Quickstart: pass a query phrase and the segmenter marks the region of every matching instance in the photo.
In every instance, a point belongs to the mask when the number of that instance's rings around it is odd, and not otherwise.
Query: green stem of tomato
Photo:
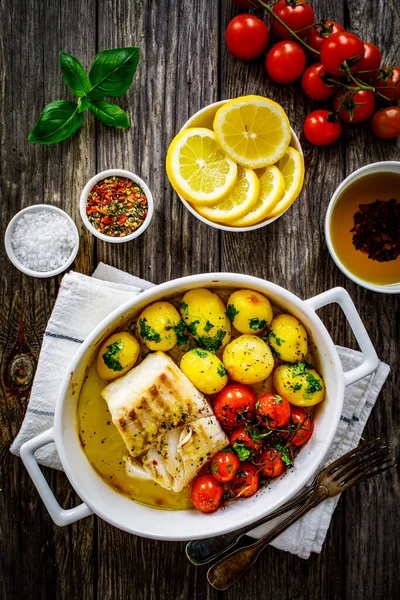
[[[311,47],[303,40],[289,27],[283,22],[281,18],[274,13],[271,7],[260,0],[258,0],[258,4],[262,6],[267,12],[287,30],[298,42],[300,44],[306,49],[319,57],[320,53],[318,51]]]
[[[367,85],[365,85],[359,80],[354,77],[350,71],[350,69],[346,61],[344,61],[343,64],[347,77],[357,85],[360,90],[366,90],[370,91],[375,92],[375,88],[371,86]]]

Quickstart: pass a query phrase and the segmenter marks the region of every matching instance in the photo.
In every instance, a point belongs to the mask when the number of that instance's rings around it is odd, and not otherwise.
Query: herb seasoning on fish
[[[148,209],[148,204],[146,196],[140,186],[129,178],[113,176],[99,181],[92,189],[89,194],[86,209],[89,221],[97,230],[106,235],[114,237],[124,237],[133,233],[142,225],[147,215]]]

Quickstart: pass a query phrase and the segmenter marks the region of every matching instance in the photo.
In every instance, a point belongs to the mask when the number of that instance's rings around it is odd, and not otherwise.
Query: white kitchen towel
[[[60,386],[70,363],[78,347],[98,323],[117,307],[153,284],[100,262],[92,278],[72,271],[63,277],[57,299],[45,332],[29,403],[21,429],[9,450],[18,456],[21,444],[53,426],[54,410]],[[346,389],[343,411],[338,429],[326,458],[326,464],[358,445],[363,429],[389,371],[389,367],[381,362],[374,373]],[[291,552],[303,558],[308,558],[311,552],[320,552],[338,499],[329,499],[319,506],[295,524],[271,544],[277,548]],[[62,469],[54,443],[37,450],[36,457],[39,463],[57,469]],[[363,360],[359,352],[339,347],[338,352],[345,371],[353,368]],[[273,521],[254,530],[250,535],[258,538],[277,523]]]

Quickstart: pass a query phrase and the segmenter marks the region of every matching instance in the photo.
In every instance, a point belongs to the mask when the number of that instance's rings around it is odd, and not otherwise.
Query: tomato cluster
[[[209,464],[207,470],[197,477],[192,485],[191,498],[195,507],[202,512],[213,512],[219,507],[224,498],[248,497],[254,495],[263,481],[280,476],[291,464],[298,449],[310,439],[313,431],[313,412],[306,413],[302,407],[292,405],[282,396],[272,393],[267,393],[258,398],[248,386],[233,383],[226,386],[217,396],[214,403],[214,412],[221,425],[229,435],[230,445],[222,451],[216,453]]]
[[[264,7],[270,15],[270,28],[260,19],[252,14],[240,14],[232,19],[226,31],[226,42],[229,49],[236,57],[246,60],[257,58],[266,52],[270,35],[277,41],[268,51],[266,57],[266,70],[271,79],[281,84],[291,83],[301,77],[301,83],[304,93],[315,101],[324,102],[333,97],[332,108],[312,111],[305,119],[304,134],[311,143],[317,145],[327,145],[337,140],[342,133],[342,124],[354,124],[366,121],[372,116],[371,127],[374,134],[381,139],[388,139],[400,136],[400,109],[397,105],[400,98],[400,67],[392,66],[381,67],[382,54],[374,44],[362,41],[358,36],[345,30],[340,24],[330,20],[316,21],[313,9],[306,0],[280,0],[271,6],[260,0],[232,0],[239,8]],[[375,113],[377,103],[394,105],[381,108]]]

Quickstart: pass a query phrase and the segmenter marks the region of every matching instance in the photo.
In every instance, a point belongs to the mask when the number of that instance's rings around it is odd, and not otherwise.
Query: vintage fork
[[[242,577],[256,561],[262,550],[274,539],[309,511],[327,498],[336,496],[355,484],[395,466],[395,462],[387,445],[379,439],[363,444],[343,456],[318,473],[314,482],[309,491],[311,492],[302,505],[286,519],[267,534],[252,544],[238,549],[221,559],[208,570],[207,577],[209,582],[216,590],[226,590]]]

